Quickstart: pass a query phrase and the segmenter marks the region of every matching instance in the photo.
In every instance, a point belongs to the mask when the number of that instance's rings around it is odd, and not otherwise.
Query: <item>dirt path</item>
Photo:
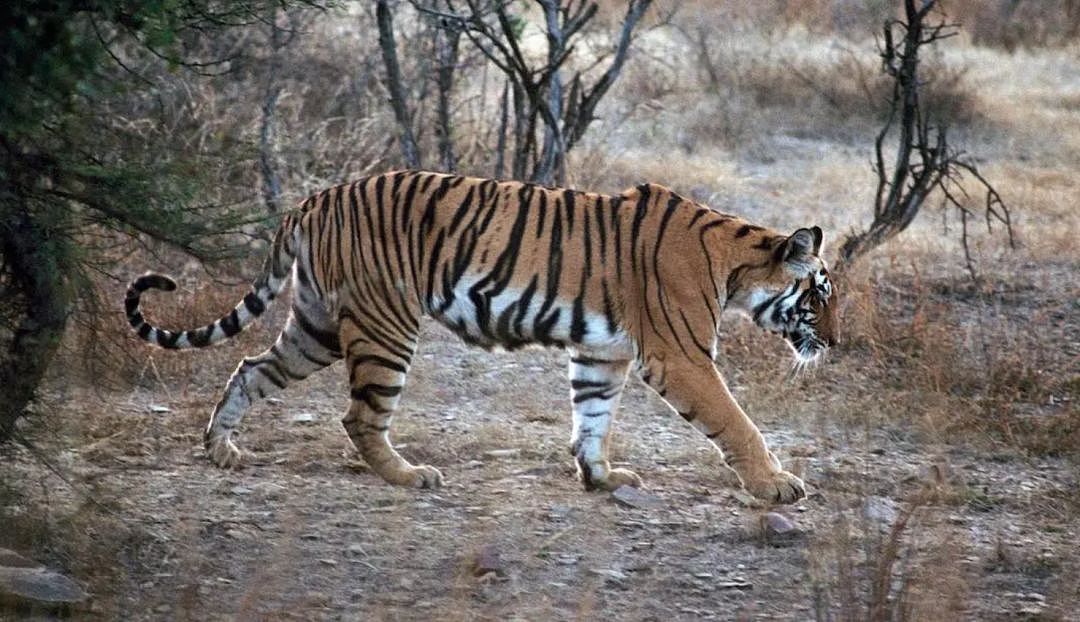
[[[906,582],[916,613],[949,611],[968,619],[1066,619],[1077,614],[1076,468],[1058,459],[1029,460],[972,449],[918,446],[905,429],[843,430],[817,412],[827,407],[826,390],[807,380],[784,399],[790,412],[754,413],[774,447],[813,487],[809,500],[778,510],[798,527],[797,534],[768,539],[762,526],[766,509],[748,507],[718,478],[718,462],[704,441],[635,380],[627,390],[616,431],[615,459],[638,470],[659,502],[655,507],[627,507],[606,494],[581,491],[565,448],[570,422],[562,352],[488,354],[466,348],[440,329],[431,328],[410,381],[395,434],[407,458],[441,467],[449,484],[438,492],[390,488],[356,462],[338,420],[345,404],[341,368],[333,368],[257,408],[246,421],[242,445],[255,453],[252,465],[239,472],[218,471],[201,456],[200,431],[218,388],[170,387],[171,402],[159,391],[69,399],[63,417],[101,411],[87,443],[66,453],[64,465],[105,507],[90,506],[23,453],[4,467],[4,477],[39,477],[50,513],[53,557],[97,595],[84,615],[89,619],[557,619],[813,619],[816,610],[839,613],[870,597],[882,545],[921,487],[936,481],[938,493],[899,534],[900,554],[892,579],[894,599]]]

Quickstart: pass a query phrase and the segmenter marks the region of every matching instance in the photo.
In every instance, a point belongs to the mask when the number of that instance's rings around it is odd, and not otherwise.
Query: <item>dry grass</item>
[[[1008,252],[1002,233],[972,232],[983,285],[975,288],[964,276],[953,222],[948,234],[933,204],[907,232],[878,251],[843,281],[844,344],[813,372],[786,385],[787,347],[740,319],[724,319],[719,365],[743,405],[805,474],[816,493],[796,518],[812,530],[788,550],[746,535],[747,512],[719,491],[716,454],[636,384],[628,390],[613,451],[617,461],[634,464],[677,507],[660,514],[636,513],[578,493],[565,452],[567,408],[562,355],[555,353],[489,354],[465,351],[442,330],[427,330],[395,434],[408,458],[443,466],[454,486],[432,497],[381,487],[370,473],[346,468],[353,455],[336,422],[346,402],[342,370],[336,367],[254,410],[245,443],[263,462],[250,472],[230,475],[205,468],[198,445],[208,411],[238,360],[269,345],[288,312],[283,303],[232,345],[183,354],[155,352],[130,336],[119,305],[124,279],[148,269],[172,272],[183,284],[176,294],[146,296],[147,315],[165,326],[202,325],[233,308],[256,264],[236,266],[219,283],[180,256],[139,254],[117,263],[117,281],[103,284],[101,322],[71,330],[33,435],[77,486],[72,490],[19,450],[6,457],[0,545],[28,551],[90,583],[105,617],[170,605],[154,615],[201,618],[216,605],[240,616],[330,616],[365,605],[372,619],[445,611],[452,617],[580,617],[672,611],[672,599],[703,609],[722,601],[736,615],[769,614],[837,619],[918,619],[1007,615],[1002,593],[1038,591],[1047,598],[1046,619],[1070,610],[1077,560],[1066,544],[1080,514],[1075,466],[1080,455],[1078,266],[1080,131],[1075,43],[1063,42],[1066,22],[1038,16],[1023,20],[1025,33],[1005,32],[998,1],[986,0],[961,6],[969,33],[927,60],[933,81],[927,96],[1015,212],[1019,249]],[[884,89],[870,36],[890,4],[789,0],[765,3],[689,3],[675,25],[651,30],[571,160],[570,179],[578,187],[614,192],[647,180],[783,231],[815,223],[826,229],[831,250],[848,230],[866,224],[873,191],[869,156]],[[319,17],[288,57],[276,144],[289,198],[396,163],[395,133],[383,97],[369,15]],[[151,97],[117,117],[146,129],[146,141],[223,155],[211,198],[260,206],[254,151],[263,76],[257,63],[211,83],[180,75],[166,78],[161,98],[169,123],[157,124]],[[463,170],[489,172],[499,83],[490,75],[467,70],[459,85]],[[706,591],[695,576],[734,566],[733,558],[756,573],[751,597]],[[964,474],[924,497],[910,472],[944,456],[966,462]],[[468,570],[478,551],[494,540],[509,560],[507,577],[481,584]],[[900,512],[888,521],[869,521],[861,511],[869,498],[884,498]],[[406,75],[421,76],[423,45],[405,50]],[[318,424],[299,428],[287,419],[298,408],[318,413]],[[617,568],[630,578],[613,583],[588,570]],[[606,19],[617,19],[622,6],[605,1]],[[484,453],[516,448],[510,458],[487,459]],[[170,414],[148,413],[150,403],[169,406]]]

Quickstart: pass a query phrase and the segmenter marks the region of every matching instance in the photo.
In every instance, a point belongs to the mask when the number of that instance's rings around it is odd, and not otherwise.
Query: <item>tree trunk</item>
[[[438,123],[437,127],[440,157],[442,167],[445,172],[456,172],[456,157],[453,146],[451,111],[451,97],[455,72],[458,60],[458,52],[460,40],[460,31],[455,28],[440,28],[435,32],[438,68],[437,73],[438,103]]]
[[[18,293],[21,300],[6,299],[5,304],[24,304],[19,313],[21,320],[13,333],[11,343],[0,364],[0,441],[9,440],[14,433],[16,421],[24,415],[58,347],[65,328],[69,309],[69,301],[54,242],[43,229],[34,222],[29,214],[21,213],[0,228],[0,248],[10,280],[9,289]]]
[[[503,92],[500,101],[500,120],[497,133],[496,160],[494,172],[495,179],[502,179],[505,171],[505,156],[507,139],[509,96],[509,84],[507,81],[504,85]]]
[[[282,187],[280,176],[275,165],[273,138],[275,131],[275,119],[276,105],[282,89],[278,80],[278,74],[281,69],[281,51],[284,46],[281,32],[277,25],[277,8],[270,11],[270,23],[271,55],[268,67],[267,83],[261,108],[259,148],[260,171],[263,179],[263,197],[268,213],[275,214],[279,212]]]
[[[376,15],[379,34],[379,42],[386,70],[386,86],[389,92],[391,105],[401,132],[401,142],[403,158],[408,167],[416,169],[422,168],[418,147],[412,129],[412,121],[409,113],[397,54],[393,28],[393,16],[386,0],[378,0],[376,6]]]

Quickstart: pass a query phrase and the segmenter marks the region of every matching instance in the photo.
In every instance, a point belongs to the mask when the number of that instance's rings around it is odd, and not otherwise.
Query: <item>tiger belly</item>
[[[624,331],[603,314],[584,309],[578,300],[547,299],[533,287],[523,290],[507,288],[497,293],[475,290],[469,281],[464,278],[448,297],[433,299],[429,314],[468,343],[487,349],[500,348],[512,350],[530,345],[551,346],[608,352],[629,358],[633,353],[632,344]]]

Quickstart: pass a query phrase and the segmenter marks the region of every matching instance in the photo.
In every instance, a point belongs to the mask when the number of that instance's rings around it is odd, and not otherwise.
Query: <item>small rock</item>
[[[328,566],[335,566],[339,564],[336,560],[328,558],[324,558],[317,560],[321,563]]]
[[[804,532],[789,518],[777,512],[768,512],[761,519],[764,537],[766,541],[776,544],[785,542],[796,538]]]
[[[595,575],[603,577],[607,581],[617,583],[621,583],[628,578],[626,574],[617,570],[611,569],[590,568],[589,572]]]
[[[627,506],[642,509],[656,509],[664,506],[663,500],[657,496],[628,485],[621,485],[610,494],[618,502]]]
[[[747,581],[730,581],[718,583],[716,587],[719,589],[741,590],[750,590],[753,588],[753,584]]]
[[[252,493],[254,489],[247,487],[238,485],[229,490],[233,495],[248,495]]]
[[[563,520],[567,518],[571,512],[571,506],[556,504],[551,506],[550,507],[547,516],[548,520]]]
[[[1034,592],[1025,593],[1021,592],[1008,592],[1003,594],[1003,596],[1010,600],[1014,600],[1037,603],[1044,603],[1046,599],[1044,595]]]
[[[501,458],[512,457],[520,454],[521,450],[518,448],[509,448],[507,449],[502,449],[490,450],[483,453],[483,456],[489,458]]]
[[[741,490],[735,490],[731,492],[731,496],[744,506],[751,508],[757,508],[764,507],[765,503],[761,500],[756,498],[748,492],[740,489]]]
[[[163,405],[152,404],[148,406],[148,410],[153,413],[157,414],[161,414],[168,413],[172,412],[171,408]]]
[[[168,604],[161,604],[154,608],[154,612],[164,614],[172,611],[172,606]]]
[[[0,548],[0,566],[11,567],[32,568],[36,568],[42,565],[8,549]]]
[[[863,507],[863,514],[865,518],[885,524],[891,524],[896,520],[898,513],[895,502],[888,498],[877,496],[870,496],[865,501]]]
[[[316,418],[315,414],[308,412],[302,412],[294,415],[289,419],[293,423],[310,423],[315,422]]]
[[[474,577],[481,577],[493,573],[499,576],[505,575],[505,567],[501,559],[499,550],[493,545],[488,544],[481,547],[476,553],[472,561],[471,570]]]
[[[353,555],[367,555],[366,551],[362,545],[353,543],[347,549],[348,552]]]
[[[19,567],[0,567],[0,601],[28,602],[43,605],[61,606],[80,602],[86,599],[87,595],[77,583],[65,576],[45,568]]]

